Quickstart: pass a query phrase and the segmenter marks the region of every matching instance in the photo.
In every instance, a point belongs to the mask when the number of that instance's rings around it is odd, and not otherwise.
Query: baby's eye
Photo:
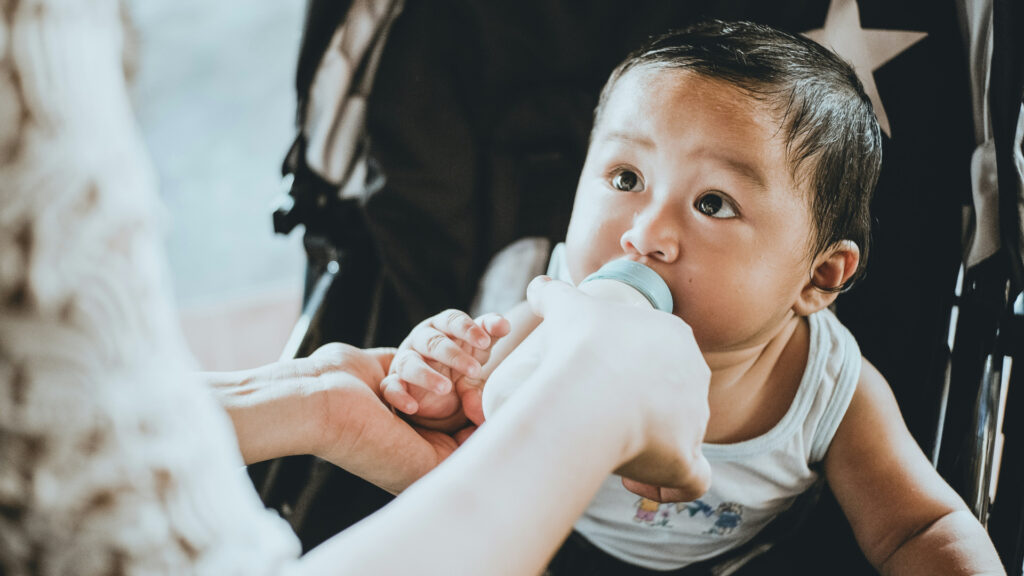
[[[711,217],[724,219],[738,217],[738,212],[732,202],[716,192],[709,192],[697,200],[696,207],[700,212]]]
[[[630,170],[623,170],[616,173],[612,178],[611,183],[613,187],[619,190],[631,192],[642,190],[643,186],[642,182],[638,174]]]

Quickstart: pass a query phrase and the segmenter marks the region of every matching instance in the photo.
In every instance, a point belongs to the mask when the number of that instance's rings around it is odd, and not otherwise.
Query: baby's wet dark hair
[[[858,270],[843,287],[819,287],[830,290],[849,287],[863,272],[870,245],[870,200],[880,172],[882,152],[881,132],[870,101],[852,67],[833,52],[809,39],[789,34],[764,25],[747,22],[725,22],[712,20],[660,36],[627,57],[612,73],[602,91],[595,113],[595,129],[599,124],[603,110],[618,80],[630,70],[644,67],[684,70],[732,84],[756,100],[766,103],[777,115],[787,148],[787,154],[794,179],[806,182],[813,196],[810,200],[815,231],[810,253],[817,256],[844,239],[858,244],[861,255]]]

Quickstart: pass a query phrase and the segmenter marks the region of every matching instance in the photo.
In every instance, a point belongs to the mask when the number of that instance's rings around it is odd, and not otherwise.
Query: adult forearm
[[[381,574],[538,574],[609,472],[621,462],[627,452],[628,433],[614,413],[603,415],[584,411],[578,395],[564,400],[524,390],[481,428],[459,451],[381,512],[320,547],[303,559],[308,573]],[[556,386],[549,386],[544,394],[567,394]]]
[[[982,527],[967,510],[959,510],[947,514],[905,542],[878,568],[885,576],[984,575],[1006,575],[994,548]]]
[[[230,417],[235,430],[239,448],[247,464],[279,457],[310,452],[318,432],[312,427],[316,419],[311,418],[310,397],[311,391],[303,386],[300,378],[285,380],[262,373],[269,368],[264,367],[252,370],[216,373],[201,373],[197,376],[215,396]]]
[[[399,492],[433,468],[457,446],[454,438],[437,432],[415,430],[388,409],[377,396],[375,384],[384,378],[384,367],[392,354],[390,350],[364,351],[342,344],[328,344],[306,358],[282,361],[251,370],[227,373],[207,373],[199,375],[231,418],[241,453],[247,463],[294,454],[312,454],[347,470],[393,493]]]

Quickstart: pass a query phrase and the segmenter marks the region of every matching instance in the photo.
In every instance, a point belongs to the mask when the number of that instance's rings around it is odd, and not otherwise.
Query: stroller
[[[289,193],[274,214],[275,230],[285,234],[302,224],[309,262],[304,312],[283,356],[305,355],[329,340],[364,346],[396,346],[418,321],[442,309],[499,310],[510,295],[491,296],[485,272],[510,253],[538,254],[563,239],[599,89],[614,65],[649,36],[706,18],[753,20],[798,33],[824,28],[834,8],[853,6],[859,29],[915,31],[918,39],[871,71],[885,118],[884,163],[872,208],[874,248],[865,279],[838,301],[836,313],[857,338],[863,353],[888,378],[911,432],[938,469],[986,525],[1010,575],[1021,575],[1024,549],[1024,369],[1024,323],[1022,236],[1024,179],[1022,95],[1024,91],[1024,6],[1010,0],[984,2],[907,0],[896,7],[881,0],[827,0],[660,2],[479,1],[309,0],[297,74],[297,136],[283,166]],[[694,574],[872,574],[826,485],[812,493],[747,546]],[[289,457],[249,468],[262,499],[289,520],[307,550],[384,505],[390,495],[314,457]],[[542,273],[546,261],[534,257],[530,266]]]

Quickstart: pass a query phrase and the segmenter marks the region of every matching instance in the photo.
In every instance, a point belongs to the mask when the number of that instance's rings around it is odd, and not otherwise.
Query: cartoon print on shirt
[[[633,519],[636,522],[641,522],[649,524],[653,524],[660,506],[658,502],[642,497],[635,503],[637,511]]]
[[[733,502],[725,502],[714,508],[699,499],[689,503],[677,503],[677,512],[680,513],[684,510],[688,511],[691,518],[701,513],[705,518],[716,517],[715,523],[703,534],[726,535],[731,533],[742,523],[743,505]]]
[[[737,503],[731,502],[726,502],[719,505],[715,512],[718,517],[713,527],[706,532],[706,534],[712,534],[725,535],[734,531],[742,522],[743,506]]]
[[[687,510],[691,518],[699,513],[703,513],[705,517],[709,517],[713,515],[714,509],[699,499],[692,502],[686,503],[677,503],[677,513],[681,513],[683,509]]]
[[[666,506],[664,510],[661,509],[663,505],[661,503],[642,497],[634,505],[637,511],[633,519],[634,522],[643,523],[649,526],[667,527],[671,526],[668,521],[671,504]]]
[[[743,521],[743,506],[735,502],[725,502],[713,507],[700,499],[690,502],[681,502],[664,504],[642,497],[634,503],[636,511],[632,521],[654,527],[672,527],[669,521],[670,511],[674,508],[676,514],[682,514],[685,510],[691,518],[698,517],[713,519],[714,523],[702,534],[723,536],[732,533]]]
[[[667,507],[666,509],[660,511],[660,519],[655,525],[659,526],[670,527],[671,526],[668,521],[670,511]]]

